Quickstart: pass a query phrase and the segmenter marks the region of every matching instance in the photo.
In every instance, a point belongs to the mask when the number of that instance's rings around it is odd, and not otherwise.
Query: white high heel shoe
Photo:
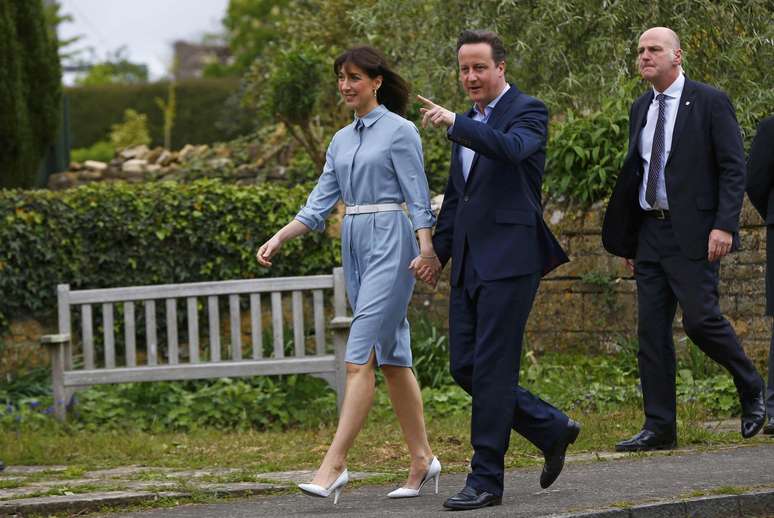
[[[331,485],[327,489],[315,484],[307,483],[298,484],[299,489],[306,495],[318,497],[328,497],[332,492],[334,495],[334,504],[337,504],[338,500],[343,488],[345,487],[349,480],[347,468],[345,469]]]
[[[435,494],[438,494],[439,488],[439,479],[441,471],[441,465],[436,456],[433,458],[426,473],[417,489],[402,487],[390,492],[387,496],[390,498],[404,498],[417,497],[426,483],[431,480],[435,480]]]

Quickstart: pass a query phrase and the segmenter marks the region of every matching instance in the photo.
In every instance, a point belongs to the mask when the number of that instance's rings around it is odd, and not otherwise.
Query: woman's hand
[[[282,241],[275,235],[262,245],[259,248],[256,254],[256,258],[260,265],[267,267],[273,266],[270,260],[282,246]]]
[[[434,253],[432,256],[428,256],[420,254],[411,261],[409,268],[414,273],[415,277],[432,286],[436,284],[442,267],[438,258]]]

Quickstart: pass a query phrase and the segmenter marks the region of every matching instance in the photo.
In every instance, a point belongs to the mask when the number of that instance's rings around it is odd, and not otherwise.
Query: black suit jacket
[[[770,116],[759,123],[751,148],[747,166],[747,189],[748,197],[768,226],[774,224],[774,116]]]
[[[487,281],[507,278],[537,272],[545,273],[569,260],[544,222],[542,215],[541,192],[547,134],[548,113],[544,103],[511,87],[498,102],[486,124],[472,119],[473,110],[456,116],[455,123],[447,137],[453,142],[450,172],[443,202],[433,239],[434,247],[443,265],[452,258],[451,284],[458,285],[461,277],[461,266],[467,242],[468,255],[481,279]],[[468,179],[464,180],[459,153],[460,144],[476,152]]]
[[[738,248],[738,223],[745,187],[745,166],[743,145],[733,106],[725,93],[702,83],[686,78],[674,126],[671,149],[665,165],[665,184],[673,227],[684,256],[697,260],[707,256],[709,232],[715,228],[731,232],[734,236],[734,249]],[[638,232],[642,216],[638,195],[643,173],[642,160],[638,148],[641,132],[644,128],[648,109],[654,95],[651,89],[632,104],[630,111],[628,152],[608,205],[603,224],[602,238],[604,247],[612,254],[627,258],[635,258]]]

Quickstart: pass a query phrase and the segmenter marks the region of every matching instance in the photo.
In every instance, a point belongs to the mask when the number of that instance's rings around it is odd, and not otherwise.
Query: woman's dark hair
[[[458,38],[456,49],[457,53],[464,44],[487,43],[491,48],[493,61],[497,64],[506,61],[506,50],[499,36],[495,32],[480,30],[464,30]]]
[[[336,58],[333,67],[334,73],[338,75],[344,65],[349,63],[361,69],[372,79],[380,75],[383,77],[383,82],[377,92],[377,99],[380,104],[384,104],[389,110],[400,115],[405,116],[408,103],[409,91],[409,85],[404,79],[390,68],[383,54],[370,46],[359,46],[346,51]]]

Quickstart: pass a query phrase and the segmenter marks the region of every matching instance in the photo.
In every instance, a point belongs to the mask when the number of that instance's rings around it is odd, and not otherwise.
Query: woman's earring
[[[377,92],[378,88],[374,88],[373,91],[373,97],[376,98],[377,96]]]

